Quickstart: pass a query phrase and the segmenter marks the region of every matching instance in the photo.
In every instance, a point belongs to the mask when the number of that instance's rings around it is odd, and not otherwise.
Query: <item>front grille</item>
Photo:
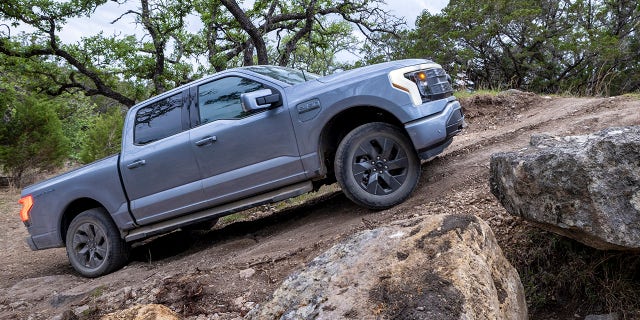
[[[439,67],[435,69],[431,69],[425,70],[427,77],[427,82],[428,86],[425,88],[426,94],[424,97],[428,100],[436,100],[445,98],[451,96],[453,93],[453,89],[445,71]]]

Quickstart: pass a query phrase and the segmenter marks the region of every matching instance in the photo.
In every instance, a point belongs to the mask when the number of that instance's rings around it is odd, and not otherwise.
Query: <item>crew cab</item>
[[[460,104],[453,95],[450,79],[441,66],[428,60],[412,59],[378,64],[322,77],[289,68],[273,66],[250,66],[227,70],[179,87],[133,106],[126,115],[120,153],[26,188],[22,191],[20,216],[29,231],[28,244],[34,250],[65,246],[71,265],[84,277],[97,277],[113,271],[127,264],[130,245],[145,238],[196,224],[201,224],[244,209],[297,196],[336,181],[349,199],[366,208],[380,210],[399,204],[409,197],[417,184],[421,170],[420,162],[440,154],[463,128],[464,118]]]

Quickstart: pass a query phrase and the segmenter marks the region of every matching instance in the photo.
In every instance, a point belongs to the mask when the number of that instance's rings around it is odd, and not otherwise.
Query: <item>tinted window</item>
[[[248,115],[242,108],[240,98],[241,94],[266,88],[262,84],[249,79],[238,77],[227,77],[199,86],[198,89],[198,104],[201,124],[222,119],[238,119]]]
[[[145,144],[162,139],[169,136],[173,135],[182,131],[181,113],[182,111],[182,102],[181,95],[180,94],[164,99],[141,108],[137,111],[135,121],[134,140],[136,144]]]
[[[317,79],[319,76],[312,73],[305,72],[295,69],[285,67],[273,66],[253,66],[249,67],[246,67],[246,69],[278,80],[292,85],[305,82],[310,80]]]

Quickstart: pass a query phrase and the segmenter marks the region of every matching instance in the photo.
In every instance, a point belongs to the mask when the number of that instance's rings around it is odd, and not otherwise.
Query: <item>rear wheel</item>
[[[108,216],[104,209],[96,208],[82,212],[74,218],[69,226],[66,236],[66,248],[68,257],[71,265],[83,276],[92,278],[107,274],[125,265],[128,260],[129,246],[120,236],[119,230],[115,224]]]
[[[416,186],[420,175],[420,162],[409,139],[396,127],[386,123],[375,122],[359,126],[348,134],[341,142],[337,150],[335,161],[336,178],[346,196],[356,203],[367,208],[379,210],[388,208],[400,203],[407,199]]]

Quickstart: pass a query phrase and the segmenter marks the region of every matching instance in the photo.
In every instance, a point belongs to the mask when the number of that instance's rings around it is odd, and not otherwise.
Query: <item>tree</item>
[[[122,129],[124,124],[124,116],[122,112],[119,108],[112,108],[110,111],[97,118],[88,130],[84,145],[80,154],[80,160],[84,163],[89,163],[111,155],[119,153],[121,148]]]
[[[482,87],[499,88],[517,88],[546,93],[568,92],[591,95],[606,94],[618,94],[640,89],[639,74],[640,69],[638,51],[640,20],[640,6],[636,1],[624,0],[563,0],[559,1],[503,0],[480,1],[476,0],[452,0],[442,13],[433,15],[425,11],[418,20],[416,28],[408,33],[406,38],[395,45],[400,57],[411,56],[431,57],[446,67],[452,75],[463,72]]]
[[[91,14],[97,6],[103,4],[106,0],[75,1],[61,3],[53,1],[40,1],[36,0],[20,1],[15,0],[0,2],[0,18],[14,26],[21,23],[31,26],[36,30],[28,37],[23,32],[18,38],[12,37],[9,30],[7,36],[0,38],[0,53],[12,57],[20,58],[24,60],[41,61],[44,67],[32,71],[36,74],[45,75],[55,87],[47,92],[54,95],[76,89],[81,90],[90,95],[100,94],[111,98],[129,106],[134,104],[134,100],[117,90],[115,78],[107,72],[96,67],[93,62],[93,58],[82,54],[87,50],[81,50],[79,45],[67,45],[62,43],[56,34],[67,19]],[[65,68],[61,68],[62,74],[51,70],[50,65],[60,65],[64,63]]]
[[[324,18],[318,24],[314,25],[314,30],[297,44],[296,49],[288,56],[286,65],[295,68],[322,75],[327,75],[332,73],[336,70],[344,67],[338,60],[336,55],[341,52],[356,52],[358,40],[353,34],[352,27],[346,22],[342,21],[330,23],[323,23]],[[291,35],[278,39],[276,45],[270,48],[270,57],[271,61],[277,60],[282,55],[283,47],[290,43]]]
[[[85,143],[87,132],[94,121],[94,119],[98,117],[99,111],[96,106],[95,102],[81,94],[67,94],[54,98],[59,102],[55,104],[56,108],[55,112],[61,123],[63,135],[69,140],[69,145],[70,149],[69,156],[69,160],[76,162],[80,159],[80,153]]]
[[[244,8],[235,0],[120,0],[121,3],[136,4],[137,9],[126,10],[114,23],[121,23],[123,18],[133,17],[135,22],[142,27],[143,35],[130,34],[106,36],[102,33],[84,38],[77,43],[66,43],[59,38],[59,31],[69,19],[92,16],[107,0],[76,0],[61,2],[54,0],[7,0],[0,3],[0,21],[8,29],[0,31],[0,55],[11,57],[32,68],[24,71],[42,83],[40,87],[50,95],[81,92],[89,96],[105,96],[129,107],[141,100],[168,90],[213,69],[218,71],[234,65],[269,64],[290,65],[301,61],[299,51],[312,53],[325,64],[335,62],[313,51],[303,43],[325,46],[336,36],[341,47],[348,48],[344,43],[354,39],[350,32],[356,27],[367,38],[374,39],[377,33],[396,33],[403,22],[380,9],[383,0],[326,0],[254,1],[252,7]],[[202,32],[189,33],[184,19],[193,14],[199,16],[204,26]],[[12,28],[19,25],[32,26],[33,31],[17,33]],[[203,57],[209,66],[193,67],[193,61],[203,61]],[[315,63],[306,59],[305,67]],[[277,42],[270,48],[271,41]],[[270,51],[278,54],[269,56]]]
[[[69,150],[69,140],[63,135],[61,123],[55,112],[58,103],[50,98],[22,94],[13,89],[6,86],[0,89],[0,98],[5,103],[2,111],[3,117],[0,121],[0,165],[5,173],[9,175],[10,180],[14,185],[20,187],[24,174],[30,170],[37,172],[49,171],[59,167],[68,156]]]
[[[137,40],[135,45],[128,48],[135,48],[136,52],[132,52],[139,62],[129,60],[127,65],[120,66],[125,70],[129,67],[131,75],[138,78],[151,80],[154,88],[153,94],[161,93],[188,80],[192,72],[192,68],[183,60],[186,54],[190,53],[190,48],[185,47],[190,38],[185,29],[185,19],[192,10],[191,1],[179,0],[139,0],[140,6],[138,10],[129,10],[112,22],[114,23],[128,15],[133,15],[137,24],[143,27],[150,40],[146,41],[141,39]],[[130,68],[132,66],[137,68]]]
[[[352,32],[355,27],[368,39],[380,33],[396,34],[405,23],[381,9],[382,0],[304,0],[278,1],[259,0],[254,2],[253,7],[245,10],[236,0],[209,1],[201,0],[195,3],[195,7],[205,27],[203,31],[208,59],[214,69],[219,71],[227,67],[227,62],[236,61],[243,65],[260,64],[277,64],[283,66],[291,65],[291,59],[302,44],[302,51],[309,49],[303,45],[310,42],[313,37],[325,46],[332,39],[342,42],[353,41]],[[270,56],[269,38],[277,39],[273,51],[278,53]],[[351,48],[340,44],[346,51]],[[326,57],[315,56],[326,60]],[[349,32],[345,32],[346,26]]]

